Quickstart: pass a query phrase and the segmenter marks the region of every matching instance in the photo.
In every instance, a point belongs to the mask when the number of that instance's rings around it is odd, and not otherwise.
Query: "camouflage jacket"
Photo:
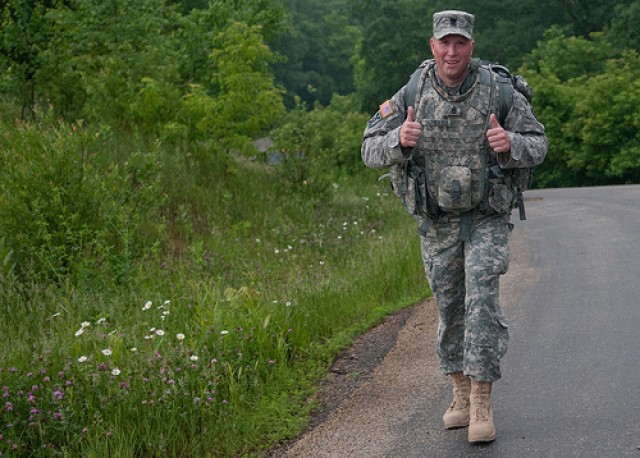
[[[406,116],[406,98],[411,98],[405,95],[406,85],[390,99],[389,104],[383,104],[382,111],[378,111],[368,123],[365,129],[362,143],[361,156],[365,165],[370,168],[381,169],[406,162],[415,153],[413,148],[402,148],[399,143],[401,125],[404,121]],[[536,118],[532,112],[530,105],[524,96],[514,89],[511,107],[502,126],[507,131],[511,141],[511,149],[509,153],[498,155],[497,161],[502,169],[517,168],[530,168],[542,163],[546,155],[548,147],[548,142],[543,125]],[[476,75],[478,63],[473,62],[467,78],[460,87],[470,86]],[[446,90],[440,80],[436,79],[437,83]],[[418,91],[422,90],[419,84]]]

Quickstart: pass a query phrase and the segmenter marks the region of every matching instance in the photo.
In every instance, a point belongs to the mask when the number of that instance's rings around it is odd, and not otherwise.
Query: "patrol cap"
[[[433,17],[433,35],[435,39],[440,39],[447,35],[457,34],[465,37],[468,39],[472,39],[472,35],[474,22],[474,15],[463,11],[453,10],[444,10],[446,11],[436,12]]]

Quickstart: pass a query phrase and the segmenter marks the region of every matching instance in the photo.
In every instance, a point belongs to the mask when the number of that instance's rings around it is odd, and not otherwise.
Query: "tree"
[[[49,48],[53,32],[51,22],[47,18],[47,13],[58,4],[67,5],[67,1],[57,2],[53,0],[30,1],[24,0],[5,0],[0,3],[0,62],[4,69],[8,87],[4,90],[15,94],[21,109],[21,118],[34,118],[37,99],[38,82],[38,72],[42,66],[41,53]]]
[[[212,80],[217,88],[215,95],[210,95],[198,85],[192,86],[191,92],[186,95],[181,118],[195,120],[195,129],[208,138],[212,138],[222,152],[229,153],[234,150],[247,151],[250,147],[252,137],[271,125],[272,121],[283,113],[282,90],[275,84],[270,65],[273,61],[274,55],[263,41],[259,26],[250,26],[241,22],[233,22],[216,36],[214,50],[210,56],[213,69]]]
[[[408,81],[409,77],[422,61],[430,57],[428,42],[431,31],[431,21],[423,19],[429,17],[426,11],[425,2],[416,0],[359,0],[354,6],[354,11],[362,26],[363,37],[359,49],[356,71],[356,87],[362,99],[362,109],[366,112],[373,113],[384,100],[389,98]]]
[[[640,178],[640,123],[635,108],[640,101],[638,79],[640,75],[640,60],[636,52],[628,51],[616,54],[603,33],[593,33],[589,38],[566,36],[557,28],[551,30],[545,35],[547,39],[534,50],[522,69],[534,89],[534,107],[548,134],[550,147],[547,159],[536,171],[536,183],[540,186],[579,186],[637,182]]]
[[[345,95],[354,91],[353,71],[353,58],[360,35],[359,28],[355,26],[350,18],[350,13],[342,1],[332,0],[327,1],[315,0],[286,0],[285,3],[289,10],[287,28],[281,36],[270,42],[273,49],[281,57],[275,64],[277,81],[287,88],[285,99],[286,107],[293,108],[297,96],[310,108],[317,100],[325,106],[329,103],[334,93]]]
[[[631,51],[624,54],[621,58],[608,61],[604,71],[588,80],[577,92],[576,106],[573,118],[565,127],[565,131],[577,132],[579,140],[579,148],[575,149],[569,157],[568,164],[571,169],[583,171],[589,184],[603,184],[636,183],[640,182],[640,117],[637,113],[637,107],[640,102],[640,58],[637,52]]]
[[[640,1],[635,1],[629,5],[619,5],[615,7],[615,14],[611,21],[611,25],[607,33],[607,40],[616,47],[634,49],[640,52]]]

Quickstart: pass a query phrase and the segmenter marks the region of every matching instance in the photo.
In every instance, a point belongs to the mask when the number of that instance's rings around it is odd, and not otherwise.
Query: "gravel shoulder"
[[[432,298],[390,315],[382,322],[358,338],[336,358],[327,377],[321,384],[317,394],[318,408],[313,412],[306,432],[296,439],[273,450],[268,456],[275,458],[331,457],[384,456],[384,449],[393,448],[397,435],[393,426],[407,417],[407,412],[412,411],[411,400],[428,398],[435,391],[428,388],[447,382],[439,371],[435,348],[437,313]]]

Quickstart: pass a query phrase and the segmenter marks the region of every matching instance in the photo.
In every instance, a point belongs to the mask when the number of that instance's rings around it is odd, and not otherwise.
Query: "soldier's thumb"
[[[409,122],[414,122],[415,120],[414,110],[413,106],[409,106],[408,108],[407,119],[405,119]]]
[[[491,128],[500,128],[501,126],[496,117],[495,114],[492,113],[490,116],[490,124]]]

